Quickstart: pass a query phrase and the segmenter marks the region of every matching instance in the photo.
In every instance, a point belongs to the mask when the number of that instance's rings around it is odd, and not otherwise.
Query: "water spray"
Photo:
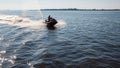
[[[38,14],[40,14],[40,19],[43,19],[43,15],[40,7],[39,0],[25,0],[23,6],[23,11],[22,16],[24,17],[26,14],[26,9],[33,9],[38,10]],[[32,5],[34,6],[31,6]]]
[[[42,18],[41,18],[43,21],[43,15],[41,9],[39,10],[41,11],[39,11]]]

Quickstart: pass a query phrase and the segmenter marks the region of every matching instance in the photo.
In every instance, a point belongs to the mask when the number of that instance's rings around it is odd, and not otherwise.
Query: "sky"
[[[86,9],[120,9],[120,0],[0,0],[0,9],[44,9],[49,8],[47,9],[54,8],[71,8]]]

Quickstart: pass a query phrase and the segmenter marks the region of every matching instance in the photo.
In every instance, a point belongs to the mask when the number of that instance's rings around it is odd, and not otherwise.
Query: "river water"
[[[50,30],[46,28],[32,29],[34,28],[25,27],[13,26],[8,24],[0,23],[0,67],[3,68],[119,68],[120,66],[120,11],[42,11],[44,18],[42,19],[46,19],[48,15],[50,15],[58,20],[60,20],[64,21],[66,25],[59,27],[54,30]],[[37,20],[41,19],[41,15],[36,11],[26,11],[26,15],[25,13],[24,16],[31,19],[32,20]],[[13,15],[22,16],[24,12],[17,10],[18,11],[13,11],[7,10],[9,11],[2,10],[4,11],[0,11],[0,14],[9,15]]]

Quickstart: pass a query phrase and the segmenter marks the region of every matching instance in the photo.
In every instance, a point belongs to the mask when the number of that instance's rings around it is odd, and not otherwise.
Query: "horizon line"
[[[43,8],[41,9],[0,9],[1,10],[120,10],[120,8]]]

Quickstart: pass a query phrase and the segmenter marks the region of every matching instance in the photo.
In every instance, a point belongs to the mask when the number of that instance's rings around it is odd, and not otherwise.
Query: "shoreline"
[[[23,9],[25,10],[21,9],[17,9],[15,10],[18,11],[16,10],[21,11],[120,11],[120,9],[83,9],[71,8],[66,8],[64,9]],[[9,11],[13,10],[14,12],[15,9],[5,9],[3,10],[0,10],[1,11],[5,11],[6,10]]]
[[[120,11],[120,9],[78,9],[75,8],[71,9],[41,9],[41,11]]]

